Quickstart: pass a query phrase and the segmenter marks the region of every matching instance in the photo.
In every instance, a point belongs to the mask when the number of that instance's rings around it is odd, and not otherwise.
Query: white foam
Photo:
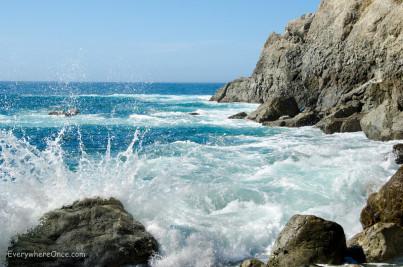
[[[59,142],[64,131],[54,140],[49,140],[46,150],[40,151],[23,140],[19,140],[9,132],[0,131],[1,184],[0,189],[0,222],[2,226],[0,251],[4,253],[10,237],[37,224],[39,217],[45,212],[81,198],[94,196],[117,197],[136,218],[142,222],[161,244],[161,254],[152,261],[152,266],[230,266],[245,258],[256,256],[264,258],[272,243],[290,216],[296,213],[313,214],[341,223],[349,236],[360,230],[359,213],[369,193],[378,189],[397,168],[390,156],[392,145],[397,142],[378,142],[367,140],[362,133],[326,136],[318,130],[308,127],[299,129],[287,129],[264,136],[222,137],[245,140],[241,144],[224,146],[199,144],[188,141],[180,141],[167,144],[155,144],[148,147],[140,155],[133,150],[133,144],[142,140],[139,131],[134,135],[132,144],[125,150],[114,156],[110,152],[110,142],[106,154],[100,158],[92,158],[83,151],[79,166],[76,171],[69,170],[62,161],[63,152]],[[135,117],[148,121],[155,118]]]

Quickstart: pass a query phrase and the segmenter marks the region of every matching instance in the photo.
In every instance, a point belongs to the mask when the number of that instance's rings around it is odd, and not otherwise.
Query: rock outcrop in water
[[[9,248],[8,266],[39,266],[43,267],[58,266],[116,266],[142,264],[147,263],[148,259],[157,251],[158,247],[157,241],[147,232],[142,224],[134,220],[132,216],[125,210],[121,202],[112,198],[107,200],[96,198],[75,202],[71,205],[50,212],[44,215],[39,225],[25,234],[17,236]],[[21,252],[34,253],[48,253],[52,252],[69,253],[70,257],[15,257],[10,257],[10,253],[23,253]],[[85,253],[80,255],[71,253]]]
[[[225,85],[210,100],[222,102],[247,102],[266,103],[277,97],[294,97],[300,111],[312,111],[323,120],[322,127],[326,132],[355,131],[362,129],[370,139],[385,140],[403,138],[403,37],[402,33],[403,23],[403,0],[322,0],[318,11],[314,14],[308,14],[289,23],[283,35],[272,33],[265,44],[259,60],[251,77],[238,79]],[[259,109],[259,114],[270,113],[270,105],[264,104]],[[266,118],[271,121],[278,118]]]
[[[402,144],[398,144],[394,145],[393,149],[393,153],[395,157],[395,162],[398,164],[403,164],[403,142]]]
[[[346,241],[344,231],[342,227],[336,223],[324,220],[315,216],[307,215],[294,215],[289,221],[276,240],[269,259],[267,267],[279,267],[302,266],[313,264],[342,264],[344,261],[344,257],[346,250]]]

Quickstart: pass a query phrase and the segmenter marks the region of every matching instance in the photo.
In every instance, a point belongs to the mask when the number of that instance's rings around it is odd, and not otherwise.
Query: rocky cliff
[[[259,60],[251,77],[238,79],[227,84],[216,93],[211,100],[221,102],[248,102],[265,103],[274,98],[283,97],[294,97],[300,111],[314,111],[324,120],[322,129],[331,121],[332,115],[340,109],[348,109],[352,106],[354,112],[346,114],[346,118],[352,115],[356,116],[360,125],[369,138],[383,140],[403,138],[403,37],[402,33],[403,23],[403,0],[322,0],[318,10],[315,14],[308,14],[287,24],[284,35],[271,34],[264,46]],[[331,127],[336,131],[340,131],[340,127]]]

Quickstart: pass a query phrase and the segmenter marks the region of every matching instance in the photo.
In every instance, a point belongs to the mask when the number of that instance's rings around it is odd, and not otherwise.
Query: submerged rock
[[[387,223],[395,223],[400,226],[403,226],[403,167],[400,168],[392,177],[378,192],[371,195],[368,199],[366,207],[362,210],[360,219],[364,229],[368,228],[380,222]]]
[[[32,229],[28,233],[17,236],[9,248],[12,253],[25,252],[40,252],[85,253],[76,257],[45,257],[25,258],[7,257],[8,266],[39,266],[43,267],[58,266],[120,266],[130,264],[145,264],[158,248],[157,241],[147,232],[142,224],[134,220],[132,216],[125,210],[121,202],[113,198],[107,199],[94,198],[77,201],[72,204],[45,214],[41,220],[41,224]]]
[[[315,216],[307,215],[294,215],[289,221],[276,240],[269,259],[268,267],[278,267],[301,266],[312,264],[339,264],[343,263],[346,246],[346,242],[344,232],[342,227],[336,223],[319,218]]]
[[[228,117],[230,119],[244,119],[249,115],[245,112],[241,112],[239,113],[238,113]]]
[[[199,113],[195,112],[190,112],[189,115],[196,116],[201,115]]]
[[[378,223],[366,229],[362,232],[356,235],[351,239],[348,242],[349,247],[356,246],[361,247],[364,254],[367,262],[380,262],[385,263],[395,259],[403,256],[403,228],[397,224],[391,223]]]
[[[293,97],[275,97],[260,106],[255,112],[251,113],[248,117],[249,119],[254,120],[258,122],[273,121],[278,119],[282,116],[286,115],[292,117],[296,116],[300,112],[297,103]]]
[[[211,100],[222,102],[244,102],[265,103],[257,110],[256,121],[274,121],[279,117],[259,119],[258,114],[266,115],[271,112],[267,102],[276,97],[286,96],[294,98],[299,108],[303,110],[308,109],[327,114],[335,113],[334,119],[346,118],[359,112],[363,117],[358,128],[357,120],[349,121],[343,128],[338,120],[334,120],[328,127],[328,132],[341,131],[355,131],[361,128],[369,138],[378,140],[403,139],[403,61],[401,60],[403,52],[403,22],[401,18],[403,13],[403,2],[399,0],[359,0],[355,1],[339,0],[322,0],[318,10],[315,14],[307,14],[289,23],[284,34],[271,34],[264,45],[258,62],[251,77],[238,79],[223,86]],[[278,122],[284,124],[288,122]]]
[[[250,259],[243,261],[240,266],[241,267],[265,267],[265,264],[261,261],[257,259]]]
[[[80,112],[79,110],[75,108],[71,108],[66,111],[61,110],[57,110],[49,112],[48,115],[59,116],[64,116],[68,117],[73,116],[80,114]]]
[[[403,144],[397,144],[395,145],[394,145],[393,149],[393,153],[395,157],[395,162],[398,164],[403,164]]]

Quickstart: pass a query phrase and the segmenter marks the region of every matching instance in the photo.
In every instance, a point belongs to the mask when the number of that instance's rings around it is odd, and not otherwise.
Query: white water
[[[0,223],[1,227],[0,252],[5,253],[10,237],[37,224],[40,216],[45,212],[84,197],[98,196],[107,197],[112,196],[121,200],[125,206],[157,239],[161,245],[161,255],[151,261],[154,267],[231,265],[245,258],[256,256],[264,258],[277,235],[290,216],[296,213],[313,214],[341,223],[349,237],[360,230],[359,213],[369,193],[378,189],[397,168],[390,155],[393,142],[376,142],[367,140],[362,133],[325,135],[315,128],[283,129],[280,134],[263,136],[234,136],[245,141],[237,145],[206,145],[183,141],[146,147],[140,155],[131,149],[134,142],[141,142],[143,133],[135,132],[131,146],[116,156],[111,155],[110,143],[106,154],[100,159],[95,159],[86,154],[84,146],[79,167],[74,173],[66,167],[62,160],[63,152],[59,143],[63,130],[56,139],[48,141],[47,149],[41,152],[24,140],[18,139],[8,132],[0,131],[0,181]],[[157,113],[149,117],[131,116],[125,123],[132,119],[150,125],[155,118],[166,118],[165,123],[185,123],[220,125],[232,127],[262,127],[251,122],[226,120],[226,116],[236,110],[229,109],[225,111],[198,111],[203,115],[196,117],[187,114]],[[161,151],[159,157],[151,156],[155,150]],[[175,116],[181,117],[185,120],[180,122]]]

